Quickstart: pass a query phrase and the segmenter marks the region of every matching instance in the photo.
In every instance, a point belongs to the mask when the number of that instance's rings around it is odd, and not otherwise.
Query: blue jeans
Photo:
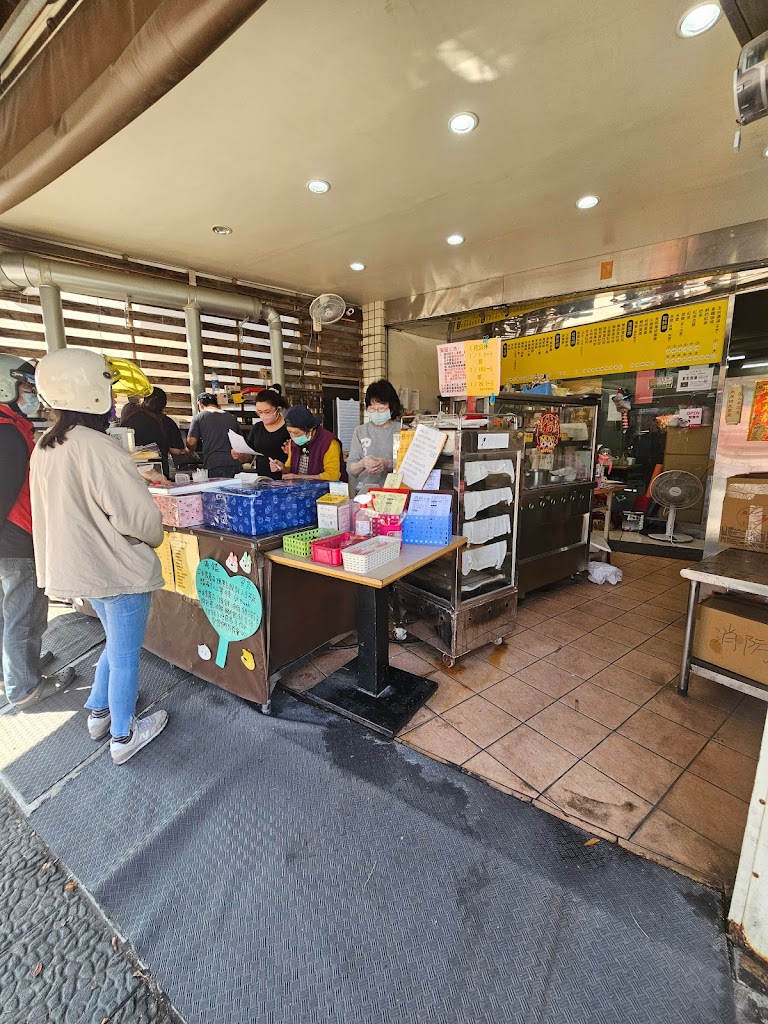
[[[34,691],[41,679],[40,660],[42,637],[47,625],[48,600],[43,591],[37,585],[34,558],[0,558],[0,637],[2,644],[2,677],[5,683],[6,696],[11,703],[23,699]]]
[[[137,703],[139,680],[139,660],[150,608],[151,592],[132,595],[124,595],[106,599],[89,599],[105,630],[106,644],[98,662],[91,693],[85,707],[90,710],[109,709],[111,716],[111,736],[121,737],[129,735]]]

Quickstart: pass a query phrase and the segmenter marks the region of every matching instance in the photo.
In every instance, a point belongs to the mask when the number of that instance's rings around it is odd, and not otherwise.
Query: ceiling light
[[[727,361],[730,362],[743,360],[747,359],[745,354],[740,354],[738,355],[730,355],[727,357]]]
[[[456,233],[450,235],[446,238],[446,242],[450,245],[455,246],[461,245],[465,240],[464,236],[460,234]]]
[[[362,271],[366,269],[365,264],[359,261],[355,261],[350,264],[350,269],[354,271]]]
[[[768,148],[766,148],[763,152],[763,157],[768,158]]]
[[[764,361],[759,361],[755,362],[746,362],[743,364],[743,368],[762,368],[768,366],[768,362]]]
[[[331,188],[330,183],[322,179],[313,179],[308,181],[306,186],[309,191],[318,194],[323,194],[328,192]]]
[[[232,228],[226,225],[217,224],[212,227],[212,232],[217,235],[228,235],[232,234]]]
[[[587,195],[578,199],[576,203],[577,208],[584,210],[591,209],[597,206],[600,201],[599,197],[592,195]]]
[[[467,134],[474,130],[478,124],[479,118],[473,112],[462,112],[452,116],[449,122],[449,126],[452,131],[457,134]]]
[[[689,38],[697,36],[712,28],[718,21],[722,13],[719,3],[710,2],[696,4],[685,12],[678,23],[677,34],[684,38]]]

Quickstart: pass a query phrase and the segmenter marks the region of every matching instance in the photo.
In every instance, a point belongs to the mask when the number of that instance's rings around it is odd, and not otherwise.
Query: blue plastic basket
[[[452,517],[415,516],[407,513],[403,521],[402,539],[403,543],[432,545],[433,546],[444,546],[449,543],[452,533]]]
[[[276,486],[245,490],[233,485],[224,485],[219,489],[203,492],[203,518],[206,526],[252,536],[260,535],[316,524],[316,502],[318,497],[328,491],[328,483],[320,481],[309,481],[305,484]]]

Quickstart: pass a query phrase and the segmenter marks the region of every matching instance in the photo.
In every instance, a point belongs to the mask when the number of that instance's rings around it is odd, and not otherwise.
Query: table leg
[[[387,589],[357,586],[358,657],[304,693],[304,699],[349,718],[391,739],[437,689],[437,683],[389,665],[389,618]]]
[[[691,653],[700,586],[698,581],[691,580],[683,645],[680,676],[678,691],[681,695],[687,695],[691,665]]]
[[[611,521],[611,515],[613,496],[613,494],[610,490],[606,495],[606,499],[605,518],[603,535],[607,543],[609,539]]]

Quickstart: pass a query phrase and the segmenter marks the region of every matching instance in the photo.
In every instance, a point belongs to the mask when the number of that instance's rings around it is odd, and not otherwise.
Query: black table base
[[[389,618],[387,588],[373,588],[358,584],[357,593],[357,617],[358,657],[303,694],[304,699],[349,718],[391,739],[437,689],[437,683],[389,665]]]

